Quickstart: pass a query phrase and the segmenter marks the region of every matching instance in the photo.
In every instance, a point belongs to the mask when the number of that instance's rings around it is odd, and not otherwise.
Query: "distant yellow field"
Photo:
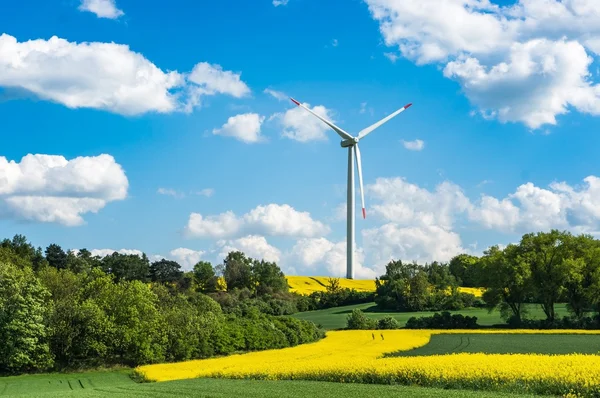
[[[290,291],[299,293],[300,294],[310,294],[316,291],[326,291],[326,287],[328,284],[329,277],[318,276],[314,277],[306,276],[287,276],[288,285],[290,286]],[[375,280],[357,280],[353,279],[339,278],[340,287],[345,288],[354,289],[358,291],[367,291],[365,292],[375,291]]]
[[[289,291],[308,295],[317,291],[326,291],[329,277],[294,276],[286,276],[290,289]],[[363,280],[339,278],[340,286],[344,288],[354,289],[358,291],[363,291],[368,292],[375,291],[375,280]],[[459,287],[460,292],[470,293],[478,297],[482,296],[484,289],[480,288]]]

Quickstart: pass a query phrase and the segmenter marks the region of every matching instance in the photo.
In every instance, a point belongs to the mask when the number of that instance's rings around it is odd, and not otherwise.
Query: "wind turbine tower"
[[[354,279],[355,223],[355,215],[354,211],[355,203],[354,160],[356,160],[361,199],[363,218],[366,218],[366,213],[364,197],[362,171],[361,156],[358,144],[360,140],[376,129],[408,108],[413,104],[408,104],[370,126],[362,130],[354,137],[339,127],[319,115],[293,98],[289,99],[298,106],[303,108],[325,123],[337,133],[342,138],[341,145],[342,148],[348,148],[348,164],[347,189],[347,279]]]

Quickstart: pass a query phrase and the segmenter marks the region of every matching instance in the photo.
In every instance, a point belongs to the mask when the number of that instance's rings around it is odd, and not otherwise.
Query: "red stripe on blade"
[[[410,104],[405,105],[404,109],[406,109],[410,107],[411,105],[412,107],[412,103],[408,103]]]
[[[366,212],[365,208],[362,208],[363,218],[366,219]]]
[[[301,104],[299,102],[292,98],[290,98],[292,102],[299,106]]]

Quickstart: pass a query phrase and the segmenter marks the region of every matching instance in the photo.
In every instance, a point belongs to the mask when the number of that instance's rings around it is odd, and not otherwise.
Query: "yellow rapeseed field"
[[[326,287],[328,284],[329,277],[315,276],[317,277],[303,276],[287,276],[288,285],[290,286],[290,291],[302,294],[309,294],[316,291],[326,291]],[[370,292],[375,291],[375,280],[357,280],[353,279],[339,278],[340,287],[345,288],[354,289],[358,291],[363,291]]]
[[[150,381],[162,381],[202,377],[317,380],[343,382],[380,383],[384,384],[393,383],[443,387],[514,391],[560,395],[570,393],[590,394],[600,392],[600,356],[590,355],[539,355],[515,354],[511,355],[487,354],[458,354],[412,357],[381,357],[386,353],[415,348],[428,343],[431,335],[437,333],[481,333],[483,331],[449,330],[378,330],[374,331],[330,331],[322,341],[284,349],[256,352],[226,357],[169,364],[138,366],[137,371]],[[487,330],[482,333],[599,333],[600,331],[528,330]]]
[[[290,291],[307,295],[317,291],[326,291],[329,277],[287,276],[288,285],[290,286]],[[340,287],[345,288],[354,289],[358,291],[372,292],[375,291],[375,280],[362,280],[339,278]],[[478,288],[459,287],[459,292],[471,293],[477,297],[481,297],[484,289]]]

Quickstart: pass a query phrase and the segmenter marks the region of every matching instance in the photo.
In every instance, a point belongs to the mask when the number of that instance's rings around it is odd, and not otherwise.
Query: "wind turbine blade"
[[[357,163],[358,175],[360,191],[361,198],[362,210],[363,218],[366,219],[366,213],[364,195],[363,184],[362,171],[361,156],[358,144],[356,144],[354,148],[355,152],[355,155]]]
[[[363,138],[374,130],[382,125],[402,112],[408,108],[413,104],[409,103],[381,120],[366,128],[360,131],[357,138],[361,139]]]
[[[344,139],[352,139],[355,137],[353,137],[348,133],[331,122],[322,117],[310,109],[294,99],[295,98],[290,98],[292,102],[308,111],[309,112],[325,123],[335,131],[339,135]]]

